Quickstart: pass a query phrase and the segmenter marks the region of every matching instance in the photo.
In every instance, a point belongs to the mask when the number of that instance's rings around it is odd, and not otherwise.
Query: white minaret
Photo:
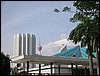
[[[13,46],[13,57],[19,56],[22,55],[32,55],[36,54],[36,39],[35,35],[26,33],[27,34],[16,34],[14,35]],[[21,64],[23,65],[24,68],[26,64],[25,63]],[[33,68],[35,65],[33,67],[33,65],[32,63]]]
[[[67,50],[67,45],[63,44],[62,45],[62,46],[59,52],[63,52],[63,51]]]

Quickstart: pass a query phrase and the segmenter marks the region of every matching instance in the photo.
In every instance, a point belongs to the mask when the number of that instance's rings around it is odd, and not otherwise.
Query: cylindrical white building
[[[32,55],[36,54],[36,39],[35,35],[26,33],[27,34],[16,34],[14,35],[13,46],[13,57],[19,56],[22,55]],[[25,63],[24,63],[20,65],[24,65],[22,66],[25,67]],[[32,63],[33,68],[35,65],[33,67],[33,65]]]

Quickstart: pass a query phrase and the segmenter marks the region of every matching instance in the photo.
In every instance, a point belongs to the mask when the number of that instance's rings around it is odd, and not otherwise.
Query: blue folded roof
[[[88,58],[88,55],[86,50],[88,49],[84,47],[81,48],[80,46],[76,46],[76,47],[66,50],[62,52],[58,53],[52,56],[57,56],[70,57],[77,57]],[[96,57],[96,53],[94,51],[93,53],[93,57]]]

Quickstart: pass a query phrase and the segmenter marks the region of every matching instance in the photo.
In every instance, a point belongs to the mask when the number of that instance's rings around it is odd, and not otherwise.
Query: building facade
[[[13,44],[13,57],[19,56],[22,55],[32,55],[36,54],[36,39],[35,35],[26,33],[27,34],[16,34],[14,35]],[[21,63],[20,66],[24,68],[26,67],[26,63]],[[35,67],[35,65],[31,63],[29,67],[32,68],[30,67]]]

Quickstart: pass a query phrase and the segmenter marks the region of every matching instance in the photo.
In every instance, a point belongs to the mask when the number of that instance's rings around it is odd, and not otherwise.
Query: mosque
[[[67,46],[65,45],[64,44],[60,50],[60,52],[51,56],[44,56],[36,54],[21,54],[12,58],[11,57],[12,63],[17,63],[18,70],[19,73],[23,72],[23,71],[27,73],[27,74],[36,75],[89,75],[89,61],[87,52],[87,48],[78,46],[72,47],[74,48],[67,49]],[[96,63],[96,53],[94,52],[92,53],[93,59],[93,63],[94,73],[96,73],[97,64]],[[19,68],[18,64],[22,64],[20,63],[24,63],[24,67],[22,67],[20,66]],[[33,64],[33,67],[30,68],[30,63]],[[39,66],[37,67],[36,68],[36,63]],[[32,37],[33,40],[36,37]],[[30,37],[32,36],[30,35],[29,35]],[[42,48],[41,45],[40,47]],[[27,39],[26,37],[25,39]]]

